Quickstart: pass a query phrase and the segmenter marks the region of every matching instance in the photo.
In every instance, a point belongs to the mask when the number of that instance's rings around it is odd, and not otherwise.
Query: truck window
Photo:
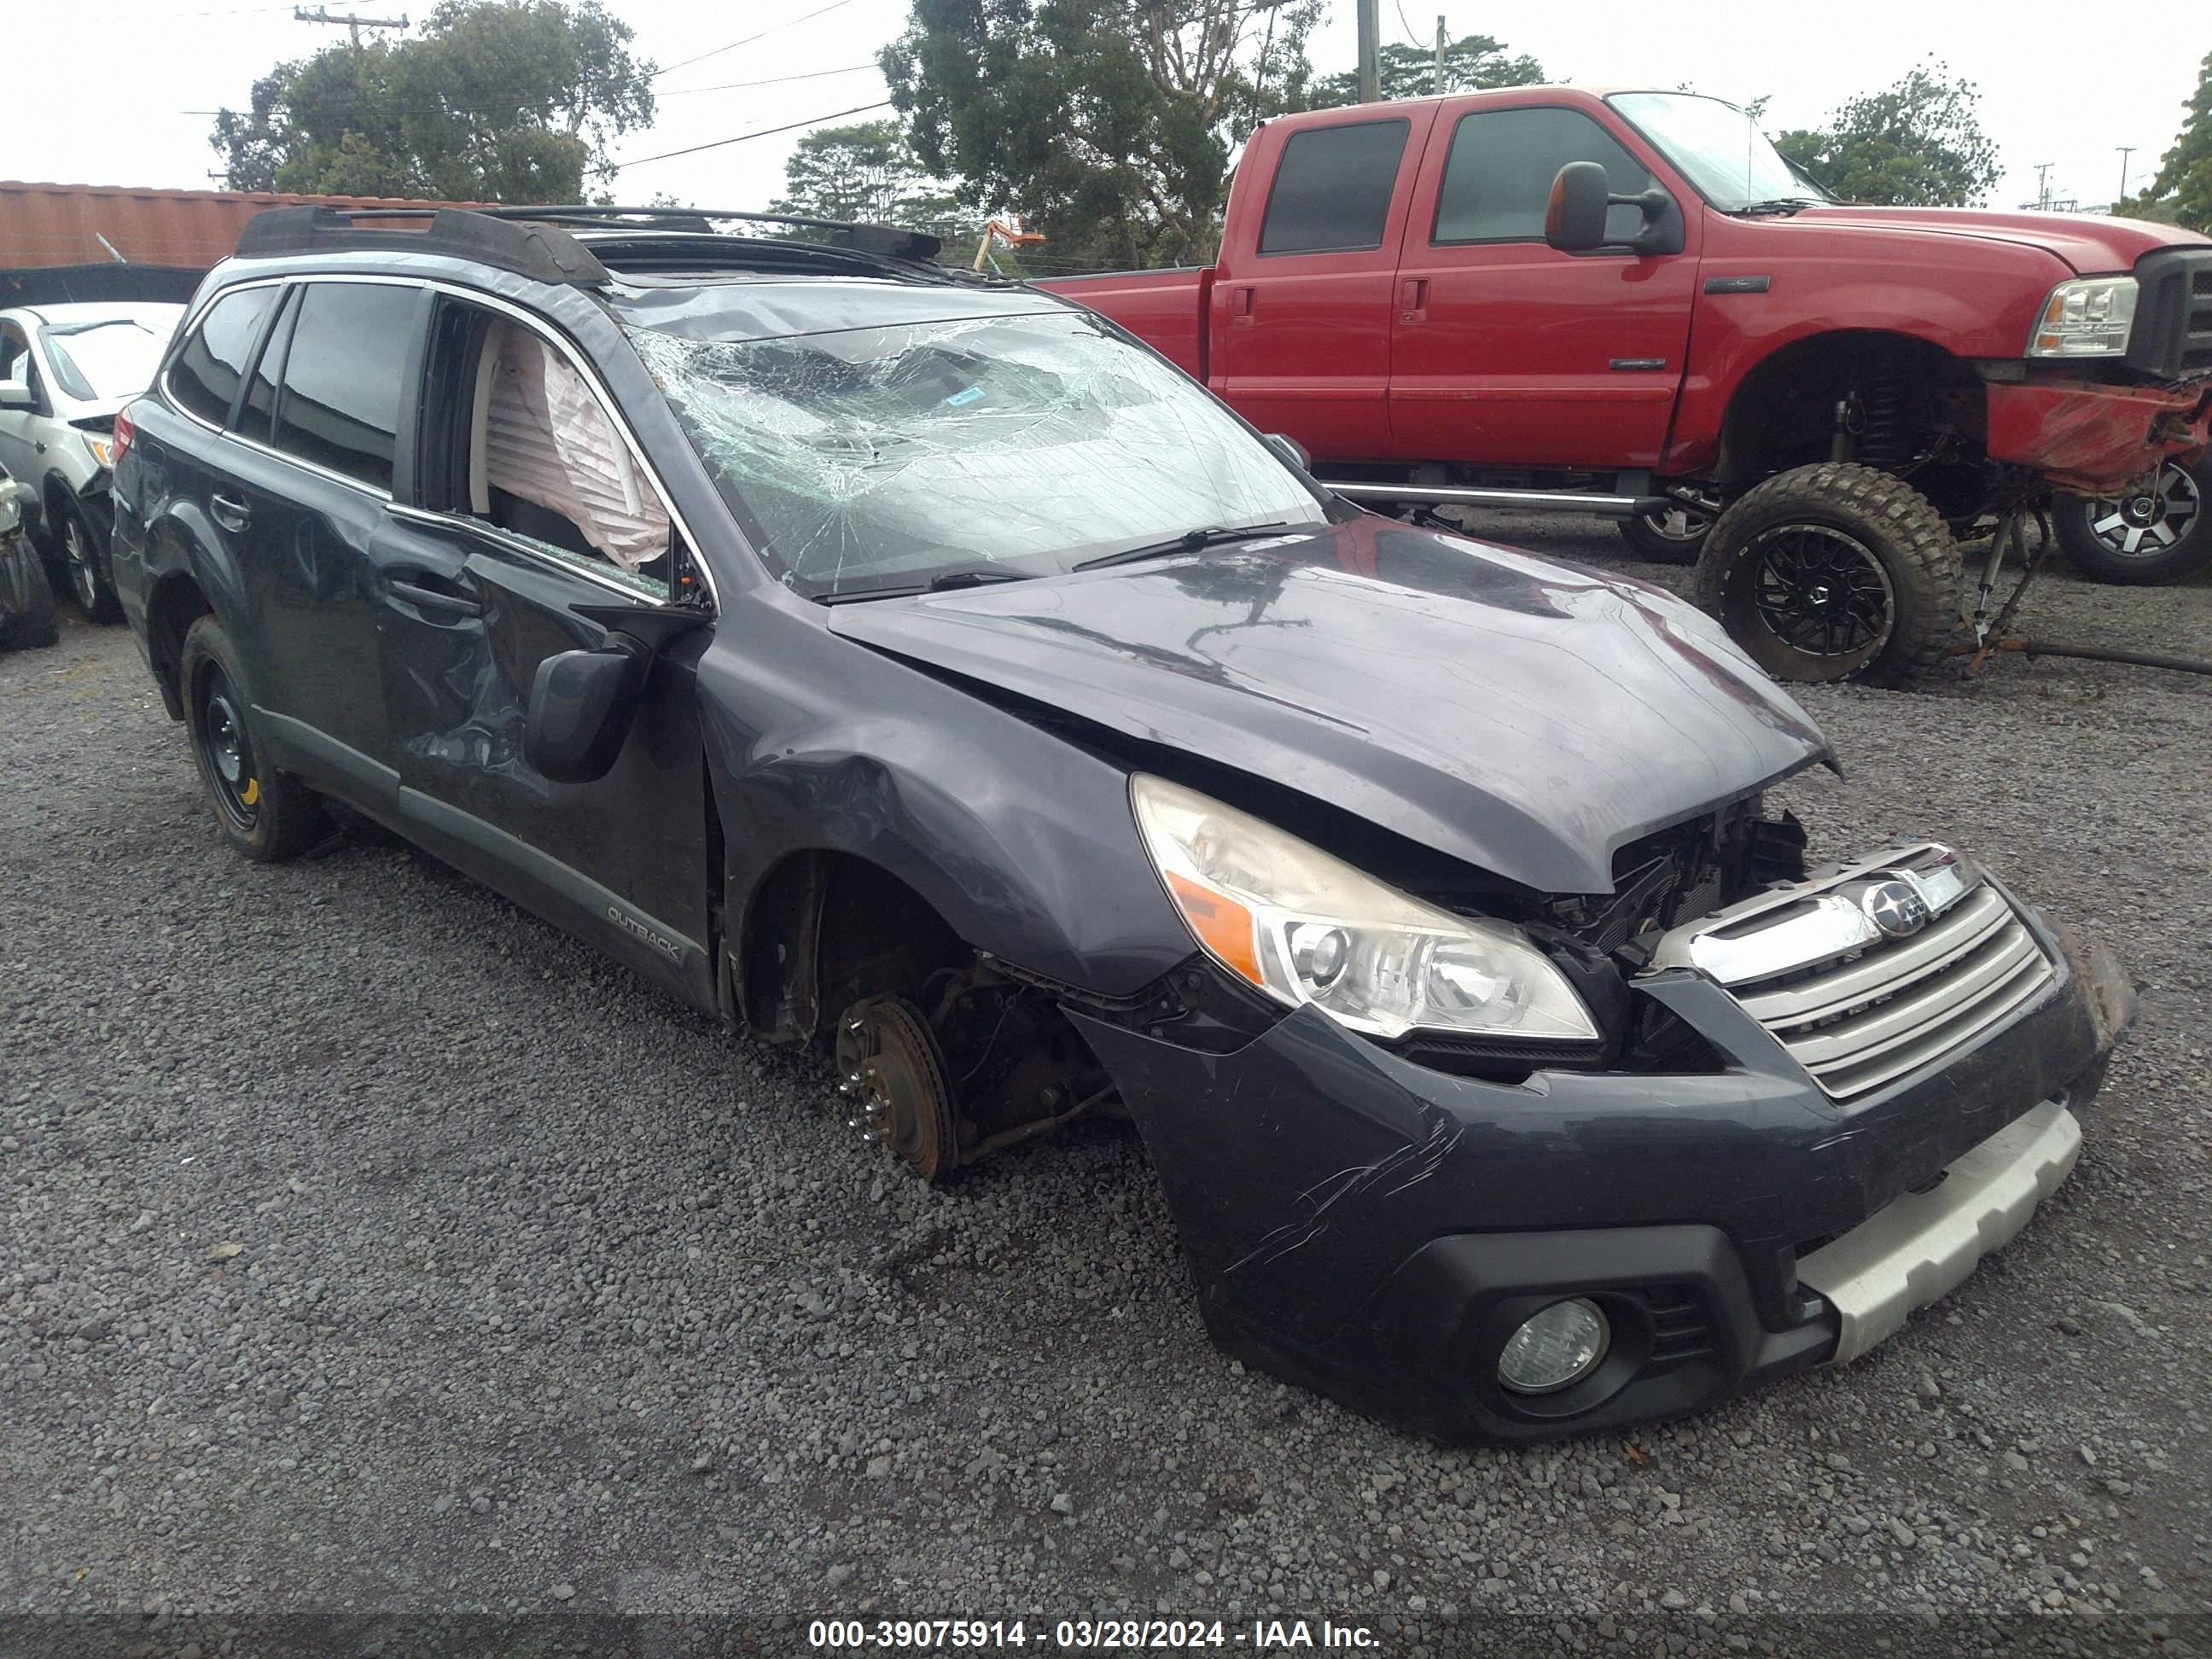
[[[1571,161],[1596,161],[1606,167],[1614,194],[1636,194],[1650,187],[1650,176],[1597,122],[1577,110],[1542,106],[1470,112],[1456,126],[1439,193],[1431,246],[1542,240],[1550,188],[1559,170]],[[1639,209],[1617,205],[1608,212],[1607,235],[1629,241],[1642,227]]]
[[[1272,185],[1258,249],[1262,255],[1378,249],[1381,246],[1390,202],[1410,127],[1409,120],[1400,118],[1306,129],[1294,133],[1287,141]]]

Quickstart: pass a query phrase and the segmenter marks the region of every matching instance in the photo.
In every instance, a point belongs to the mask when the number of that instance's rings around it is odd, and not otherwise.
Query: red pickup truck
[[[1263,430],[1294,439],[1340,493],[1390,507],[1561,505],[1609,512],[1642,551],[1698,558],[1703,599],[1778,678],[1903,683],[1954,647],[1961,620],[1961,535],[2055,507],[2059,536],[2078,564],[2113,580],[2169,580],[2212,561],[2212,513],[2199,514],[2212,400],[2212,240],[2171,227],[2083,215],[1843,207],[1783,159],[1741,110],[1692,94],[1534,87],[1309,112],[1261,125],[1240,162],[1214,266],[1062,279],[1048,283],[1148,340]]]

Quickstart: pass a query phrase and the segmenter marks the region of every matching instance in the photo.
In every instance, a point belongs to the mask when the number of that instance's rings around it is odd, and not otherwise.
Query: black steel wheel
[[[295,856],[328,834],[329,825],[314,795],[291,775],[276,769],[254,741],[251,709],[234,649],[215,618],[204,616],[187,631],[179,670],[187,729],[195,759],[221,831],[233,848],[254,861],[272,862]]]
[[[1685,564],[1694,563],[1723,506],[1717,492],[1680,485],[1664,491],[1669,504],[1662,511],[1619,520],[1617,528],[1628,546],[1640,556],[1657,562]]]
[[[1699,561],[1698,597],[1747,653],[1778,679],[1799,682],[1859,681],[1892,686],[1906,684],[1942,659],[1959,627],[1960,555],[1955,541],[1935,507],[1902,479],[1853,464],[1821,464],[1787,471],[1759,485],[1720,515]]]
[[[2060,496],[2054,504],[2053,520],[2062,546],[2077,569],[2095,580],[2118,585],[2155,585],[2179,580],[2212,565],[2212,453],[2191,468],[2172,459],[2139,488],[2116,497]]]

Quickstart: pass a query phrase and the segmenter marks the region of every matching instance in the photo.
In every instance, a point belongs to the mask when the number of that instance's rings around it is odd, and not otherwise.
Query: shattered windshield
[[[1034,575],[1062,572],[1087,558],[1177,537],[1200,526],[1318,523],[1322,506],[1277,456],[1186,377],[1085,314],[1060,311],[729,342],[690,339],[635,326],[628,333],[761,552],[782,581],[809,598],[918,586],[952,574]]]

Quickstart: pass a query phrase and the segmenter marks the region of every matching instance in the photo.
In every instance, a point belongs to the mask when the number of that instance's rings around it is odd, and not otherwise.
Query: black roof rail
[[[572,226],[580,228],[639,228],[714,234],[714,221],[729,221],[798,227],[831,232],[825,245],[918,264],[933,262],[943,248],[943,238],[913,228],[788,214],[703,208],[641,207],[592,204],[533,206],[501,206],[477,210],[487,216]]]
[[[469,258],[546,283],[597,288],[609,281],[608,272],[590,251],[555,225],[511,223],[504,213],[459,209],[338,209],[317,204],[264,209],[252,216],[240,234],[234,254],[247,259],[337,251],[369,250],[442,253]],[[386,228],[392,222],[427,220],[427,229],[414,232]]]

